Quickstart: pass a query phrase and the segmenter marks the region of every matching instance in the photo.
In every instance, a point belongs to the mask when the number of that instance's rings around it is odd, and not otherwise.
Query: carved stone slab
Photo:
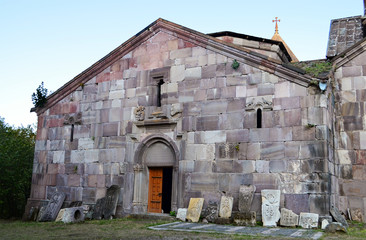
[[[238,209],[239,207],[239,212],[250,212],[251,207],[255,191],[256,191],[256,187],[253,185],[241,185],[239,191],[239,204]]]
[[[347,222],[345,218],[344,218],[340,212],[336,207],[332,206],[330,210],[331,215],[333,216],[336,221],[342,224],[343,224],[344,227],[347,228],[349,227]]]
[[[67,223],[72,223],[84,221],[84,216],[83,207],[75,207],[71,208],[62,209],[65,210],[62,218],[62,222]]]
[[[187,212],[187,220],[189,220],[193,222],[198,222],[199,220],[203,205],[204,199],[205,198],[191,198],[189,204]]]
[[[206,222],[215,223],[218,218],[218,206],[217,202],[209,202],[208,206],[207,207],[204,211],[202,215],[204,215],[204,218],[208,221]]]
[[[94,207],[92,215],[92,219],[99,220],[101,220],[103,216],[103,211],[105,203],[105,198],[100,198],[102,199],[98,199]]]
[[[222,196],[221,199],[220,205],[219,216],[222,218],[230,218],[232,213],[233,201],[233,197]]]
[[[104,219],[112,219],[116,212],[117,204],[119,199],[120,191],[120,187],[116,185],[112,185],[111,187],[107,189],[107,193],[106,193],[104,209],[103,211]]]
[[[188,208],[178,208],[177,214],[176,217],[177,218],[184,222],[186,221],[187,209]]]
[[[280,218],[279,206],[280,204],[280,190],[263,190],[261,191],[262,201],[262,218],[263,226],[273,227],[277,227],[277,223]]]
[[[256,213],[255,211],[252,211],[248,212],[239,212],[235,214],[234,213],[233,220],[236,225],[243,226],[256,226]]]
[[[299,219],[299,215],[296,214],[291,210],[284,208],[282,208],[281,211],[280,225],[282,226],[295,227],[298,225]]]
[[[314,213],[305,213],[301,212],[300,215],[299,226],[301,226],[303,228],[317,228],[318,226],[319,215]]]
[[[49,202],[41,216],[39,220],[40,222],[53,221],[55,220],[57,216],[65,198],[65,194],[61,192],[55,192],[51,197]]]

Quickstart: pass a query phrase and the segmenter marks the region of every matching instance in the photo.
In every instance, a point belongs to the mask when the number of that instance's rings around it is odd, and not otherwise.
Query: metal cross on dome
[[[275,29],[275,33],[278,33],[278,26],[277,22],[280,22],[280,18],[279,20],[278,17],[275,17],[275,20],[272,20],[272,22],[276,22]]]

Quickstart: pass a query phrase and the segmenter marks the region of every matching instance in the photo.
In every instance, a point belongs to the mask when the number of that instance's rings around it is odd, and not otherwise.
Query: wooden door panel
[[[148,211],[150,212],[161,213],[162,205],[162,195],[163,175],[163,168],[150,168],[149,171],[149,190]]]

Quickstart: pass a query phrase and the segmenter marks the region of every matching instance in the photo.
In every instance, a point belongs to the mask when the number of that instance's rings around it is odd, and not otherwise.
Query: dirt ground
[[[158,231],[147,229],[150,226],[167,223],[167,221],[160,220],[136,219],[122,218],[124,219],[86,221],[81,223],[67,224],[60,222],[50,222],[46,223],[0,220],[0,239],[77,239],[149,239],[153,240],[158,239],[186,240],[211,239],[268,239],[268,237],[260,237],[240,235],[233,235],[214,233],[182,232],[170,231]],[[366,229],[364,224],[356,223],[352,224],[348,234],[343,233],[333,234],[327,234],[321,239],[340,239],[344,240],[355,239],[366,239]]]

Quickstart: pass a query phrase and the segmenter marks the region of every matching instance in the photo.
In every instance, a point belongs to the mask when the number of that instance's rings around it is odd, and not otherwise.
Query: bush
[[[0,218],[10,218],[12,217],[17,218],[22,216],[30,192],[35,140],[35,134],[33,130],[30,126],[17,128],[11,127],[5,123],[3,118],[0,118]]]
[[[47,97],[48,91],[44,86],[44,85],[43,81],[36,90],[36,92],[32,94],[32,101],[35,107],[43,107],[47,101]]]

